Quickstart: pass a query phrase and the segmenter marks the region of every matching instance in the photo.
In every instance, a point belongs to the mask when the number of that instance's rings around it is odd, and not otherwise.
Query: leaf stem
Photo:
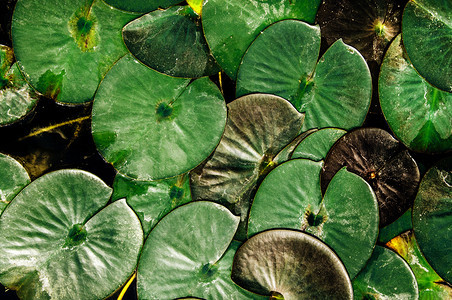
[[[136,276],[136,272],[133,273],[133,274],[122,290],[117,299],[118,300],[122,300],[123,297],[131,284],[132,283]]]
[[[86,116],[71,120],[57,124],[42,128],[35,131],[31,133],[24,137],[19,138],[18,140],[20,141],[30,137],[36,136],[49,131],[53,130],[53,129],[68,125],[75,123],[82,122],[90,118],[90,116]]]

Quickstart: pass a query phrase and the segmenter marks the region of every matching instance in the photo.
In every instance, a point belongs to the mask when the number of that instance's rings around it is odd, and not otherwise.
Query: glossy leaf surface
[[[0,218],[0,251],[2,255],[0,259],[0,281],[9,288],[16,289],[19,297],[26,299],[96,299],[105,298],[119,288],[135,270],[143,240],[143,235],[139,220],[123,199],[104,208],[110,197],[111,189],[95,176],[84,171],[76,170],[60,170],[45,175],[34,181],[21,191],[7,207]]]
[[[370,186],[358,176],[344,169],[338,172],[331,182],[323,199],[320,187],[320,174],[323,163],[302,159],[297,159],[286,162],[277,167],[264,179],[257,192],[250,211],[248,227],[248,235],[252,236],[257,233],[271,228],[289,228],[303,230],[316,236],[333,248],[344,263],[352,279],[359,272],[371,255],[378,233],[378,205],[374,194]]]
[[[127,53],[127,49],[124,44],[121,37],[121,28],[138,15],[112,9],[101,0],[56,0],[46,1],[45,7],[40,0],[19,0],[16,6],[13,17],[12,31],[14,51],[20,66],[30,84],[41,93],[49,97],[65,103],[80,103],[92,100],[95,92],[104,75],[119,58]]]
[[[232,279],[243,287],[258,294],[270,296],[283,295],[279,299],[352,299],[352,288],[347,272],[341,261],[329,247],[316,238],[302,232],[282,229],[266,231],[258,234],[246,241],[238,250],[234,258],[234,263],[232,269]]]
[[[325,160],[328,152],[335,142],[347,132],[341,129],[333,128],[324,128],[309,135],[304,139],[300,143],[294,151],[291,158],[302,158],[309,159],[315,161]]]
[[[18,161],[11,157],[0,153],[0,215],[5,208],[9,203],[26,185],[30,183],[30,179],[28,174],[26,170]]]
[[[339,170],[345,166],[347,170],[360,176],[368,182],[372,187],[377,197],[379,205],[380,223],[381,228],[393,222],[399,217],[411,206],[416,194],[420,178],[419,170],[416,163],[402,144],[395,139],[387,132],[381,129],[375,128],[360,128],[345,135],[339,139],[331,149],[327,156],[321,177],[322,191],[325,191],[331,179]]]
[[[226,123],[226,106],[220,91],[207,77],[196,80],[189,84],[189,80],[170,77],[159,73],[143,65],[129,55],[121,59],[106,76],[99,88],[93,105],[92,128],[94,140],[101,154],[121,173],[138,180],[153,180],[171,177],[185,173],[195,167],[210,155],[219,142]]]
[[[248,47],[258,34],[268,26],[275,22],[286,19],[299,19],[313,24],[320,0],[304,0],[290,1],[268,0],[251,0],[247,1],[237,0],[210,0],[205,2],[203,6],[202,21],[206,39],[218,63],[226,73],[230,77],[235,80],[238,68],[243,55]]]
[[[396,220],[390,224],[382,228],[380,228],[380,230],[378,238],[378,242],[382,243],[386,243],[397,236],[407,231],[412,230],[412,209],[410,208],[400,217]]]
[[[335,42],[317,62],[320,45],[320,32],[318,27],[314,27],[300,21],[292,20],[285,20],[272,25],[263,31],[249,47],[242,60],[237,77],[237,97],[254,92],[274,94],[289,100],[299,111],[306,114],[303,130],[314,128],[333,127],[348,129],[362,125],[370,105],[371,95],[371,79],[370,72],[365,61],[358,51],[340,41]]]
[[[153,1],[145,0],[103,0],[108,4],[116,8],[126,11],[144,13],[156,10],[160,8],[164,9],[176,4],[182,2],[182,0],[151,0]]]
[[[215,74],[219,69],[208,47],[203,34],[200,20],[189,6],[180,6],[170,8],[166,10],[159,10],[152,12],[137,19],[126,25],[123,30],[123,35],[124,41],[130,52],[139,60],[153,69],[171,76],[192,78]]]
[[[426,152],[444,152],[452,149],[452,94],[438,89],[426,82],[415,70],[404,53],[401,36],[398,36],[391,45],[386,54],[381,70],[379,81],[379,97],[382,110],[385,117],[394,134],[409,148],[415,151]]]

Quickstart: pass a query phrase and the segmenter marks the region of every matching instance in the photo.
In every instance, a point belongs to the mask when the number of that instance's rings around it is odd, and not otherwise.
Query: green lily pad
[[[232,279],[243,287],[258,294],[270,296],[270,299],[353,299],[352,286],[345,267],[335,253],[325,244],[314,237],[302,232],[290,230],[279,229],[262,232],[247,240],[238,250],[234,258],[234,263],[232,269]]]
[[[452,53],[450,49],[452,42],[452,3],[448,0],[412,0],[407,3],[403,13],[402,28],[403,42],[408,56],[416,71],[430,83],[438,88],[448,92],[452,92],[452,68],[450,67],[452,60]]]
[[[182,0],[125,0],[103,0],[108,4],[114,7],[125,11],[134,12],[145,13],[159,9],[164,9],[184,1]]]
[[[332,44],[337,40],[341,38],[348,44],[354,47],[364,56],[367,61],[374,61],[380,65],[386,48],[393,38],[400,32],[402,13],[404,7],[407,0],[342,0],[340,1],[324,1],[320,7],[316,17],[316,23],[320,25],[322,36],[328,45]]]
[[[414,202],[412,219],[414,234],[421,250],[427,260],[440,277],[452,284],[452,157],[439,162],[428,171],[424,176],[421,182],[417,196]]]
[[[0,126],[13,123],[26,115],[35,107],[38,97],[37,95],[24,79],[18,68],[17,63],[13,63],[13,53],[12,49],[6,46],[0,45]]]
[[[315,161],[320,161],[325,159],[329,150],[339,138],[346,134],[345,130],[334,128],[324,128],[309,135],[299,143],[299,144],[292,154],[292,158],[302,158],[309,159]]]
[[[285,20],[272,25],[263,31],[249,47],[242,60],[237,77],[237,86],[236,95],[240,96],[255,92],[274,94],[289,100],[299,111],[306,114],[303,130],[314,128],[333,127],[343,128],[347,130],[362,125],[370,106],[372,86],[370,72],[364,59],[357,50],[345,44],[340,40],[334,43],[317,62],[320,46],[320,28],[295,20]]]
[[[79,170],[61,170],[43,175],[23,189],[6,208],[0,218],[0,254],[0,282],[10,289],[16,290],[19,297],[25,299],[98,299],[107,297],[120,287],[134,272],[143,241],[143,235],[139,220],[123,199],[104,208],[111,194],[111,189],[95,176],[87,172]]]
[[[237,0],[210,0],[203,3],[202,22],[206,38],[214,56],[219,64],[229,77],[235,80],[238,68],[243,55],[250,44],[258,35],[263,30],[268,26],[275,22],[286,19],[297,19],[312,23],[314,22],[320,0],[304,0],[290,1],[268,0],[251,0],[247,1]]]
[[[157,72],[136,61],[131,55],[127,55],[118,62],[105,77],[97,92],[93,106],[92,121],[92,129],[94,140],[99,151],[119,172],[136,180],[154,180],[172,177],[185,173],[194,168],[209,156],[218,144],[225,128],[227,112],[225,102],[217,86],[206,77],[191,82],[186,79],[174,78]]]
[[[139,181],[131,179],[121,174],[117,174],[113,183],[113,191],[112,200],[114,201],[119,199],[126,198],[128,204],[137,214],[141,222],[146,237],[150,231],[157,223],[161,219],[169,212],[175,208],[192,200],[189,183],[189,178],[187,174],[176,177],[158,181]]]
[[[260,186],[257,192],[250,211],[248,227],[248,235],[252,236],[257,233],[272,228],[289,228],[302,230],[317,236],[335,250],[344,263],[351,278],[355,277],[370,257],[378,235],[378,205],[374,194],[370,186],[360,177],[343,169],[337,173],[331,182],[323,198],[320,187],[320,174],[323,163],[302,159],[295,159],[282,164],[269,173]]]
[[[121,33],[122,27],[138,15],[112,9],[101,0],[56,0],[46,1],[45,7],[40,0],[19,0],[15,8],[12,25],[12,35],[15,54],[21,69],[32,86],[41,93],[49,97],[65,103],[80,103],[92,100],[95,92],[100,82],[106,73],[117,60],[128,52],[122,40]]]
[[[395,139],[387,132],[378,128],[360,128],[345,135],[337,141],[328,153],[322,173],[321,178],[322,191],[325,191],[330,181],[336,173],[345,166],[347,170],[360,176],[368,182],[372,187],[377,197],[379,205],[380,223],[381,228],[391,223],[401,216],[412,204],[415,197],[420,179],[420,174],[416,163],[408,152],[399,141]]]
[[[397,220],[390,224],[382,228],[380,228],[380,230],[378,238],[378,242],[385,244],[397,236],[409,230],[412,230],[412,209],[410,208],[400,217]]]
[[[30,183],[30,178],[25,168],[17,161],[13,158],[4,154],[0,153],[0,215],[5,208],[9,203],[24,187]]]
[[[239,218],[233,215],[224,207],[216,203],[204,201],[199,201],[187,204],[172,211],[159,222],[150,233],[142,251],[137,273],[137,290],[139,299],[172,299],[180,297],[200,297],[210,299],[245,299],[246,292],[234,284],[230,277],[233,256],[238,245],[231,242],[239,222]]]
[[[380,246],[376,246],[372,255],[365,267],[357,276],[353,281],[354,297],[356,299],[419,299],[418,285],[415,276],[406,261],[396,253],[386,248]]]
[[[415,151],[426,152],[444,152],[452,149],[452,94],[433,87],[418,74],[409,61],[403,48],[401,36],[398,36],[391,45],[388,50],[381,68],[379,80],[379,94],[381,108],[388,123],[395,135],[409,148]]]
[[[179,6],[170,8],[166,10],[159,10],[152,12],[137,19],[126,25],[123,30],[123,35],[124,41],[130,52],[139,60],[153,69],[171,76],[192,78],[215,74],[220,70],[210,52],[203,34],[200,19],[189,6]]]
[[[419,294],[419,299],[452,299],[452,287],[441,279],[431,267],[425,259],[418,247],[412,231],[408,231],[396,237],[386,244],[387,246],[397,252],[401,256],[402,256],[409,265],[415,276],[418,284]]]
[[[217,201],[229,207],[234,214],[241,216],[242,225],[238,239],[245,239],[246,220],[254,191],[261,179],[278,163],[274,161],[278,155],[300,132],[304,117],[288,101],[273,95],[257,94],[242,97],[228,104],[228,117],[225,132],[218,146],[212,156],[203,164],[191,172],[191,185],[193,199]]]

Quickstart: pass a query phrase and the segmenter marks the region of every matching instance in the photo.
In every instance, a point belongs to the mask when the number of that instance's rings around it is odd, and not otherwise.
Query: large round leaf
[[[403,13],[402,30],[404,45],[411,62],[422,77],[436,87],[448,92],[452,92],[452,53],[451,49],[452,39],[452,5],[450,0],[410,0],[406,6]]]
[[[270,26],[256,38],[247,51],[242,60],[237,77],[237,96],[255,92],[274,94],[289,100],[300,112],[306,113],[303,129],[330,127],[349,129],[360,126],[364,121],[370,105],[372,85],[370,72],[364,59],[357,50],[345,44],[340,40],[333,44],[320,59],[317,64],[318,55],[320,44],[320,33],[318,27],[312,27],[303,22],[294,20],[285,20]]]
[[[24,79],[18,68],[17,63],[12,64],[13,58],[13,53],[12,49],[6,46],[0,45],[0,125],[10,124],[22,118],[34,108],[38,97],[33,90]]]
[[[0,153],[0,215],[5,208],[9,203],[26,185],[30,183],[30,179],[28,174],[25,168],[17,161],[13,158],[9,156]]]
[[[358,49],[367,61],[374,61],[380,64],[385,50],[390,41],[400,32],[401,18],[403,8],[407,0],[343,0],[339,1],[331,0],[323,0],[316,17],[316,21],[320,26],[322,32],[322,36],[328,45],[332,44],[337,40],[341,38],[348,44]]]
[[[259,294],[273,296],[271,299],[353,299],[351,283],[346,270],[339,258],[326,244],[308,234],[297,231],[279,229],[260,233],[247,240],[238,250],[234,258],[234,263],[232,269],[232,279],[244,288]]]
[[[246,299],[245,292],[233,283],[230,278],[230,269],[232,265],[232,258],[238,245],[234,244],[228,249],[239,223],[239,218],[234,216],[224,207],[213,202],[199,201],[182,206],[172,211],[158,223],[150,233],[143,249],[138,268],[137,291],[140,299],[171,299],[190,296],[208,299]]]
[[[239,64],[242,57],[248,47],[257,35],[268,26],[277,21],[285,19],[298,19],[313,23],[321,0],[303,0],[291,1],[269,0],[210,0],[203,3],[202,22],[207,41],[218,63],[231,78],[235,80]]]
[[[21,191],[4,211],[0,219],[0,273],[0,280],[6,287],[17,290],[19,297],[25,299],[98,299],[105,298],[121,286],[134,271],[143,240],[143,235],[139,220],[123,199],[103,208],[109,199],[112,190],[98,178],[88,172],[77,170],[60,170],[40,177]]]
[[[357,174],[367,181],[372,187],[377,197],[379,203],[380,221],[380,226],[383,227],[393,222],[405,212],[411,205],[415,197],[420,179],[420,174],[416,163],[402,144],[395,139],[387,132],[378,128],[361,128],[345,135],[336,142],[327,155],[321,177],[322,191],[325,191],[330,181],[336,173],[346,165],[348,171]]]
[[[184,1],[182,0],[126,0],[103,0],[108,4],[119,9],[132,12],[139,12],[144,13],[159,9],[160,8],[166,8]]]
[[[96,95],[93,107],[92,130],[95,143],[102,155],[121,173],[138,180],[153,180],[171,177],[185,173],[195,167],[210,155],[219,142],[226,123],[226,106],[220,91],[207,77],[196,80],[189,84],[189,80],[174,78],[159,73],[139,63],[131,55],[127,55],[114,66],[102,82]]]
[[[289,102],[277,96],[261,94],[244,96],[228,104],[228,117],[225,132],[213,155],[206,162],[191,173],[191,184],[193,199],[203,199],[217,201],[229,206],[234,213],[241,216],[243,224],[246,220],[253,192],[258,183],[276,164],[275,159],[278,153],[299,134],[303,121],[304,116],[297,111]],[[240,239],[244,239],[244,234],[241,233]]]
[[[203,34],[200,20],[189,6],[180,6],[170,8],[166,10],[159,10],[152,12],[137,19],[126,25],[123,30],[123,35],[124,41],[130,52],[139,60],[150,67],[160,72],[173,76],[194,78],[217,73],[219,69],[208,47]]]
[[[113,190],[112,201],[116,200],[126,198],[129,205],[136,213],[140,219],[145,235],[146,236],[159,220],[176,207],[191,201],[191,195],[189,183],[189,178],[187,174],[176,177],[158,181],[139,181],[131,179],[121,174],[117,174],[113,183]]]
[[[293,153],[291,158],[302,158],[309,159],[315,161],[319,161],[325,159],[330,149],[336,141],[346,133],[346,131],[341,129],[333,128],[325,128],[312,133],[305,138],[304,138],[295,149]]]
[[[364,268],[353,281],[354,297],[356,299],[419,299],[419,294],[417,282],[415,276],[406,261],[396,253],[386,248],[380,246],[376,246],[371,257]]]
[[[405,54],[400,36],[398,36],[391,45],[386,54],[381,70],[379,81],[379,95],[381,108],[388,123],[394,133],[406,146],[415,151],[430,152],[440,152],[452,149],[452,93],[442,91],[432,86],[421,77],[412,66]]]
[[[12,29],[13,44],[16,57],[22,70],[25,74],[27,79],[39,92],[64,103],[79,103],[92,100],[100,81],[116,60],[128,52],[121,38],[121,30],[124,25],[133,19],[136,15],[112,9],[101,0],[48,0],[44,6],[41,0],[19,0],[14,10]]]
[[[427,260],[436,272],[445,280],[452,284],[452,159],[449,158],[432,167],[424,176],[420,185],[418,193],[414,203],[413,212],[413,229],[420,248]]]
[[[251,236],[259,232],[273,228],[288,228],[304,230],[317,236],[334,249],[345,265],[351,278],[359,272],[371,255],[378,233],[378,205],[374,194],[370,186],[358,176],[344,169],[338,172],[329,185],[323,201],[320,186],[320,174],[322,167],[322,162],[315,162],[303,159],[297,159],[286,162],[277,167],[264,179],[257,192],[250,211],[248,227],[248,235]]]

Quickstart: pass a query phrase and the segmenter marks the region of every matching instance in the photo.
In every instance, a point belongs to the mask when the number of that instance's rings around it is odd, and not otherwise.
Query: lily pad
[[[353,281],[354,297],[356,299],[419,299],[418,285],[415,276],[406,261],[393,251],[380,246],[376,246],[372,255],[365,267]]]
[[[449,0],[410,0],[406,6],[403,13],[402,28],[402,35],[405,48],[410,60],[417,72],[430,83],[438,88],[448,92],[452,92],[452,68],[450,67],[452,60],[452,53],[449,48],[452,43],[452,5]]]
[[[372,87],[370,71],[364,59],[357,50],[345,44],[340,40],[334,43],[317,62],[320,48],[320,29],[316,26],[311,26],[303,22],[295,20],[285,20],[270,26],[261,33],[249,47],[242,60],[237,77],[237,96],[258,92],[278,95],[288,100],[301,112],[306,114],[303,130],[314,128],[333,127],[343,128],[347,130],[362,125],[370,106]]]
[[[209,156],[218,144],[225,128],[227,111],[225,102],[217,86],[206,77],[195,80],[191,83],[186,79],[174,78],[157,72],[136,61],[131,55],[127,55],[118,62],[107,75],[98,89],[93,106],[92,121],[92,129],[94,140],[99,151],[119,172],[136,180],[154,180],[172,177],[185,173],[194,168]]]
[[[186,174],[173,178],[157,181],[139,181],[131,179],[121,174],[117,174],[113,183],[113,191],[112,200],[114,201],[119,199],[126,198],[128,204],[137,214],[141,222],[146,237],[150,231],[157,223],[161,219],[169,212],[175,208],[192,200],[191,195],[188,175]]]
[[[6,46],[0,45],[0,126],[13,123],[26,115],[35,107],[38,97],[38,96],[28,84],[23,77],[18,68],[17,63],[13,63],[13,53],[12,49]]]
[[[171,76],[192,78],[215,74],[220,70],[211,54],[203,34],[200,19],[189,6],[180,6],[170,8],[166,10],[159,10],[152,12],[137,19],[126,25],[123,30],[123,35],[124,41],[130,52],[139,60],[153,69]]]
[[[238,245],[231,242],[239,222],[239,218],[233,215],[224,207],[216,203],[204,201],[199,201],[187,204],[172,211],[159,222],[150,233],[143,249],[138,268],[137,290],[139,299],[172,299],[180,297],[200,297],[208,299],[246,299],[246,292],[232,282],[230,275],[233,256]]]
[[[271,228],[289,228],[303,230],[318,237],[332,248],[343,261],[351,278],[355,277],[370,257],[378,236],[378,205],[374,194],[370,186],[358,176],[343,169],[338,172],[331,182],[323,199],[320,187],[320,173],[324,162],[315,162],[304,159],[295,159],[282,164],[269,173],[260,186],[256,194],[249,214],[248,235],[252,236],[257,233]]]
[[[87,172],[79,170],[60,170],[42,176],[23,189],[6,208],[0,218],[0,254],[0,282],[10,289],[16,290],[19,297],[25,299],[98,299],[107,297],[120,287],[134,271],[143,241],[143,235],[139,220],[123,199],[104,208],[111,194],[111,189],[95,176]]]
[[[416,278],[418,285],[420,299],[452,299],[452,287],[442,280],[431,267],[425,259],[420,250],[416,242],[416,240],[412,231],[408,231],[394,238],[385,245],[395,251],[408,263]]]
[[[212,156],[203,164],[191,172],[191,184],[193,199],[202,199],[216,201],[228,206],[234,214],[241,216],[242,224],[246,226],[246,220],[254,191],[259,182],[270,170],[276,166],[275,158],[300,132],[304,117],[287,101],[274,95],[256,94],[242,97],[228,104],[228,117],[225,132],[218,146]],[[240,239],[245,238],[245,232],[240,232]]]
[[[114,7],[125,11],[134,12],[145,13],[159,9],[164,9],[184,1],[182,0],[151,0],[153,1],[145,0],[103,0],[108,4]]]
[[[30,179],[28,174],[25,168],[17,161],[13,158],[7,155],[0,153],[0,215],[5,208],[9,203],[24,187],[30,183]]]
[[[36,0],[19,0],[15,8],[12,25],[12,35],[15,54],[21,69],[32,86],[41,93],[49,97],[65,103],[80,103],[92,100],[95,92],[100,82],[106,73],[117,60],[128,52],[122,40],[121,33],[122,27],[138,15],[112,9],[101,0],[50,0],[43,6],[42,1]]]
[[[290,230],[279,229],[262,232],[247,240],[238,250],[234,258],[234,263],[232,269],[232,279],[241,286],[253,292],[263,295],[271,296],[271,299],[353,299],[352,286],[345,267],[335,253],[325,244],[316,238],[302,232]]]
[[[372,187],[377,197],[379,205],[380,223],[381,228],[391,223],[401,216],[412,204],[416,194],[420,179],[420,174],[416,163],[402,144],[395,139],[387,132],[378,128],[360,128],[345,135],[337,141],[328,154],[325,163],[322,173],[321,178],[322,191],[325,191],[330,181],[336,173],[345,166],[347,170],[360,176],[368,182]]]
[[[413,228],[416,239],[422,252],[427,260],[440,277],[452,284],[452,157],[439,162],[428,171],[424,176],[421,182],[417,196],[414,202],[413,211]]]
[[[339,138],[346,134],[345,130],[334,128],[324,128],[309,135],[299,143],[299,144],[292,154],[292,158],[302,158],[309,159],[315,161],[320,161],[325,159],[329,150]]]
[[[250,0],[246,1],[238,0],[209,0],[203,4],[202,22],[206,38],[214,56],[219,64],[229,77],[235,80],[238,68],[243,55],[250,44],[258,35],[263,30],[268,26],[275,22],[286,19],[297,19],[312,23],[314,22],[320,0],[304,0],[290,1],[268,0]]]
[[[418,74],[409,61],[403,48],[401,36],[398,36],[391,45],[386,54],[381,70],[379,81],[379,94],[381,108],[388,123],[395,135],[409,148],[415,151],[426,152],[444,152],[452,149],[452,94],[438,89],[431,85]]]
[[[385,244],[394,238],[407,231],[412,230],[412,209],[410,208],[400,217],[392,223],[380,229],[378,238],[378,242]]]
[[[381,64],[385,50],[393,38],[400,32],[402,13],[404,7],[407,0],[342,0],[340,1],[323,1],[316,16],[316,23],[320,25],[322,36],[328,45],[332,44],[337,40],[341,38],[348,44],[354,47],[364,56],[367,61],[374,61],[379,64]]]
[[[188,0],[186,1],[189,6],[200,16],[201,16],[202,12],[203,0]]]

